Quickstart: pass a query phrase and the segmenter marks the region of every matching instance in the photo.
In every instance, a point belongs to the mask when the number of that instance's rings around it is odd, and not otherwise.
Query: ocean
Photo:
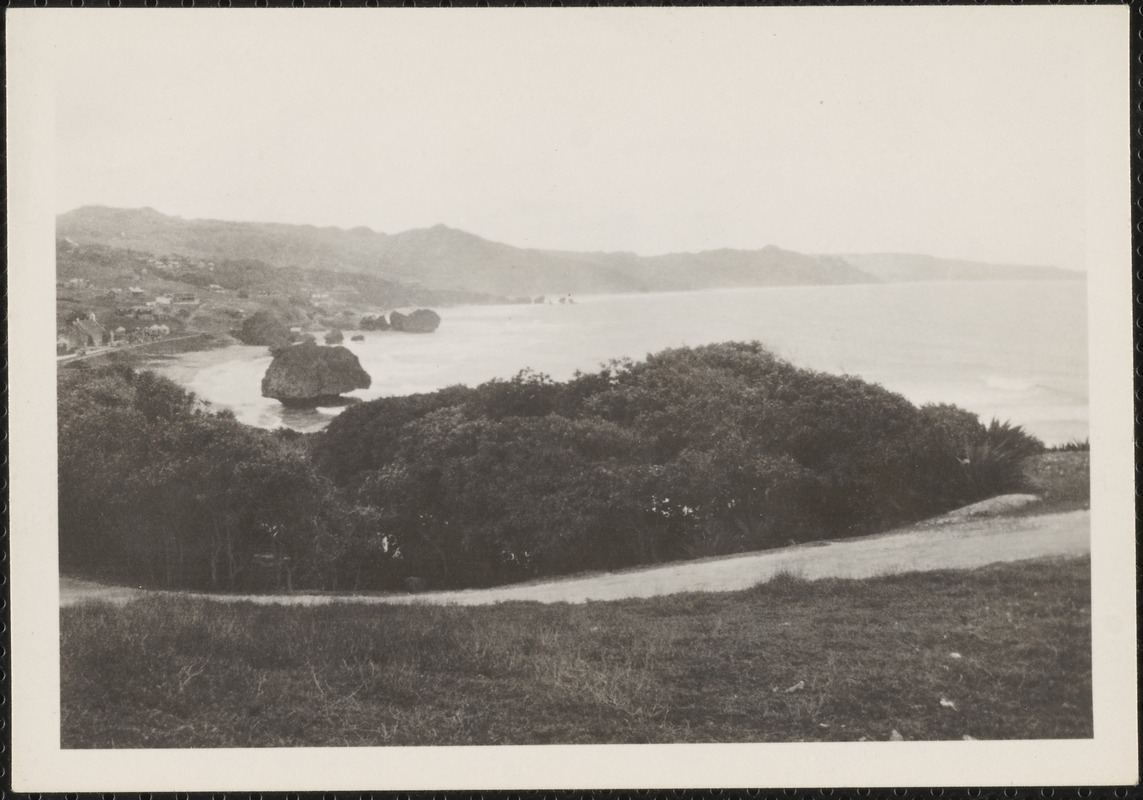
[[[800,366],[833,373],[857,375],[900,393],[915,403],[946,402],[977,412],[985,422],[994,417],[1020,425],[1050,444],[1088,437],[1088,372],[1086,292],[1083,281],[996,281],[789,287],[576,297],[571,304],[465,306],[436,309],[443,319],[437,332],[427,335],[363,331],[363,342],[345,342],[372,378],[372,388],[351,393],[363,399],[431,391],[453,384],[473,385],[531,368],[561,380],[615,358],[639,358],[666,348],[734,340],[759,340],[780,356]],[[254,426],[312,431],[322,429],[341,409],[295,410],[260,396],[260,381],[271,360],[264,347],[236,346],[214,351],[184,354],[154,367],[218,407],[230,408],[241,421]]]

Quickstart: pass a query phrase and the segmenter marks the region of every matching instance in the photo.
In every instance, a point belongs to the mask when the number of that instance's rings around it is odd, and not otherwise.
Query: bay
[[[616,358],[639,358],[666,348],[736,340],[758,340],[796,365],[833,373],[858,375],[902,394],[915,403],[946,402],[1022,426],[1050,444],[1088,437],[1088,368],[1086,293],[1083,281],[992,281],[781,287],[628,295],[582,296],[567,304],[470,306],[437,309],[443,320],[437,332],[427,335],[364,331],[364,342],[345,342],[374,380],[371,387],[351,394],[362,399],[431,391],[453,384],[472,385],[530,368],[562,380]],[[341,409],[295,410],[260,396],[260,381],[271,360],[264,347],[235,346],[213,351],[185,354],[155,367],[216,406],[232,409],[239,420],[254,426],[312,431],[322,429]]]

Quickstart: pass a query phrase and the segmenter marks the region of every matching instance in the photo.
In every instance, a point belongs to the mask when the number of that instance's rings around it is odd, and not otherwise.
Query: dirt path
[[[741,590],[762,583],[781,573],[790,573],[810,580],[831,577],[862,578],[886,574],[944,569],[967,569],[994,563],[1053,556],[1079,556],[1090,552],[1090,511],[1083,510],[1048,515],[975,519],[946,517],[889,533],[856,539],[809,544],[763,552],[619,572],[485,589],[390,595],[238,595],[182,594],[224,601],[248,601],[261,604],[311,605],[335,602],[483,605],[510,601],[561,602],[577,603],[683,593]],[[64,607],[87,601],[121,602],[159,592],[114,586],[61,577],[60,604]]]

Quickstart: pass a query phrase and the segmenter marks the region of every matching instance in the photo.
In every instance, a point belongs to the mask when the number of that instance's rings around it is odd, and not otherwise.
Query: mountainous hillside
[[[1086,276],[1081,272],[1051,267],[1023,265],[1001,265],[915,254],[879,253],[875,254],[846,254],[841,257],[850,264],[882,281],[891,282],[979,280],[1042,280],[1046,279],[1067,280],[1083,280]]]
[[[88,206],[58,216],[56,235],[81,245],[100,245],[148,253],[230,261],[254,260],[278,267],[358,273],[435,290],[459,290],[506,297],[595,293],[610,293],[784,285],[845,284],[903,280],[974,279],[978,276],[995,277],[992,265],[945,261],[925,256],[848,256],[808,255],[769,246],[759,250],[717,250],[646,257],[628,253],[572,252],[517,248],[442,225],[389,235],[362,227],[349,229],[266,223],[190,220],[168,216],[152,209],[122,209]],[[1032,267],[1014,277],[1056,277],[1055,271]]]
[[[521,296],[678,290],[747,286],[869,282],[873,279],[836,257],[811,256],[770,247],[755,251],[725,250],[647,257],[626,253],[579,253],[516,248],[442,225],[390,235],[362,228],[348,230],[297,225],[196,220],[166,216],[154,210],[86,207],[59,216],[56,235],[82,245],[98,244],[127,250],[218,260],[256,260],[280,267],[366,273],[401,283],[414,283],[433,289],[465,290],[503,296]]]

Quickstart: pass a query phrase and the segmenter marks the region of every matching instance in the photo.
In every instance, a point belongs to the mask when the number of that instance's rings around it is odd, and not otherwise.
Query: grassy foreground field
[[[1091,737],[1090,561],[1086,559],[1025,561],[966,572],[930,572],[857,581],[782,578],[749,591],[579,605],[508,604],[490,607],[359,606],[261,607],[168,597],[146,598],[120,607],[98,604],[61,609],[62,745],[67,748],[430,745],[585,743],[826,741],[888,740],[894,730],[908,740]]]

